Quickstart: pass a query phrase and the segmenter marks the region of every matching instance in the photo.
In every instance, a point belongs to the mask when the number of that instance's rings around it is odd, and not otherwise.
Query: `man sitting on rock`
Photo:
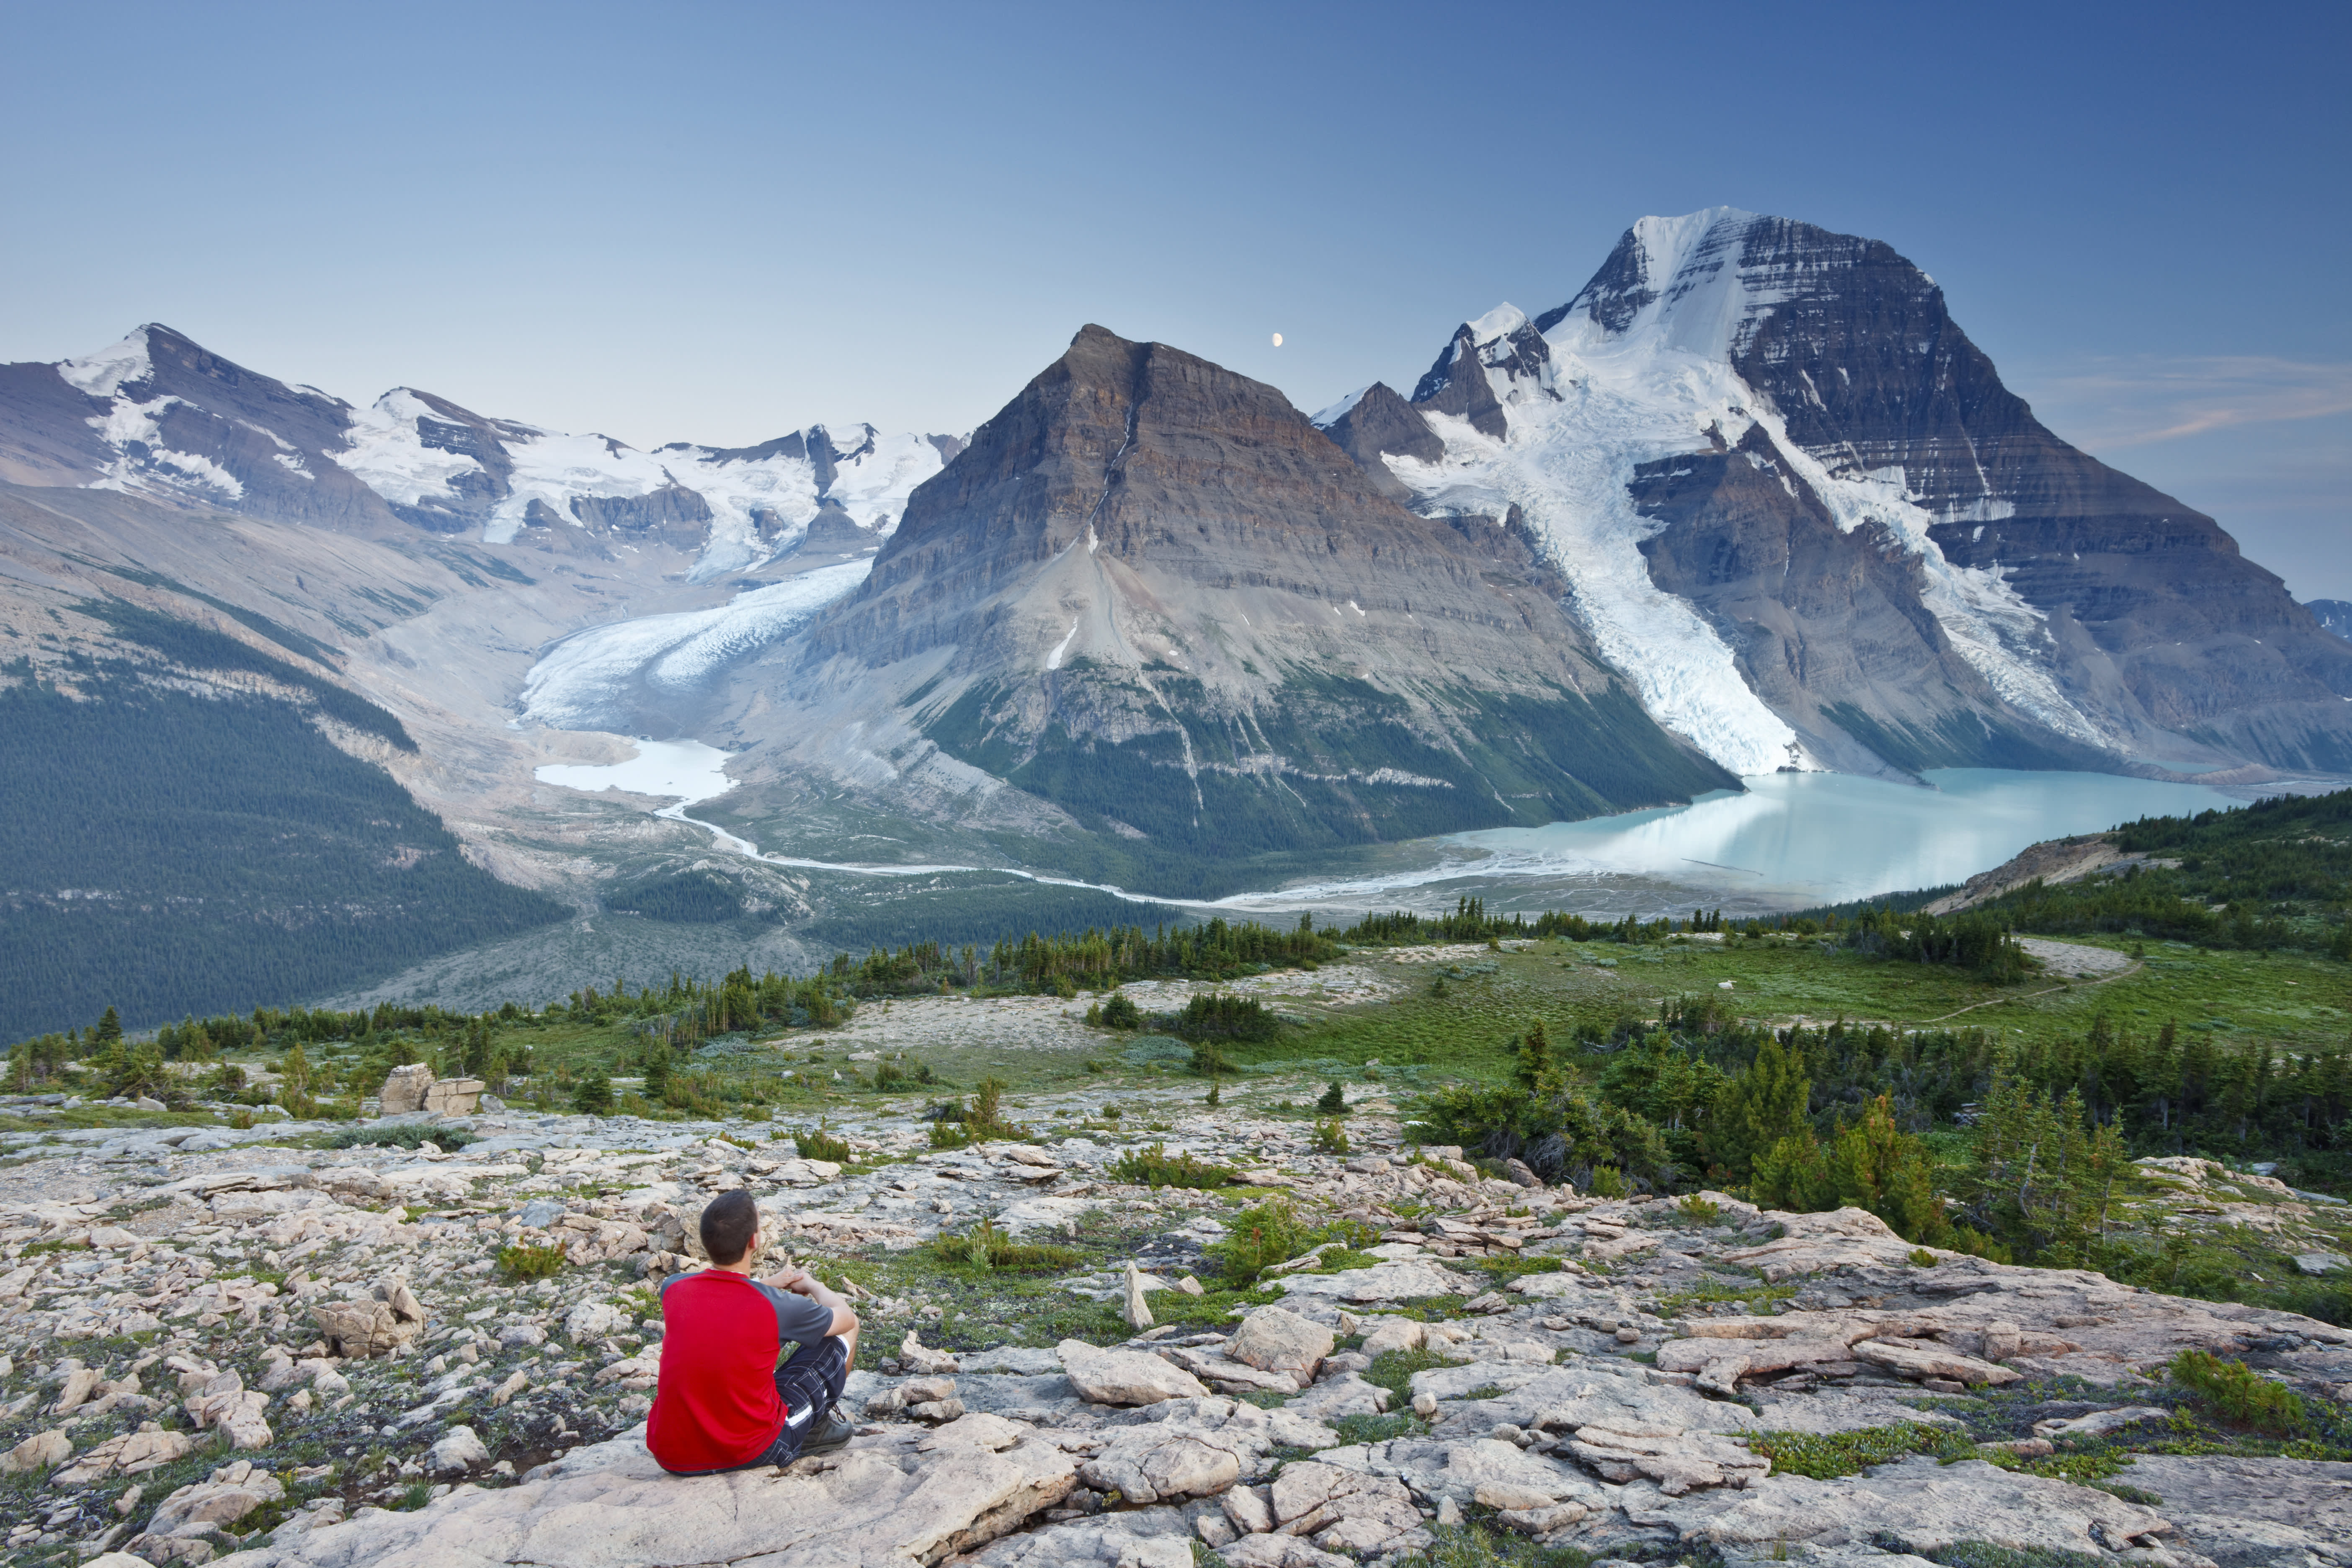
[[[698,1234],[714,1267],[667,1279],[661,1288],[664,1330],[656,1398],[647,1422],[646,1444],[668,1472],[691,1475],[789,1463],[799,1457],[844,1447],[853,1426],[834,1411],[853,1363],[860,1322],[845,1300],[804,1271],[788,1267],[766,1280],[751,1279],[752,1262],[761,1245],[758,1213],[750,1194],[739,1189],[721,1193],[701,1213]],[[798,1346],[788,1359],[782,1359],[786,1341]]]

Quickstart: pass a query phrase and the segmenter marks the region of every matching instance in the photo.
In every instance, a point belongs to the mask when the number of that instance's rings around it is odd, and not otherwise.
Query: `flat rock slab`
[[[1447,1295],[1472,1295],[1477,1287],[1458,1274],[1425,1261],[1386,1261],[1370,1268],[1344,1270],[1328,1274],[1295,1274],[1283,1277],[1278,1283],[1286,1295],[1321,1296],[1352,1302],[1400,1301]]]
[[[2163,1497],[2158,1511],[2176,1524],[2181,1542],[2228,1568],[2266,1568],[2274,1563],[2331,1563],[2352,1559],[2352,1463],[2271,1458],[2152,1456],[2140,1456],[2117,1479]]]
[[[1942,1466],[1930,1459],[1912,1459],[1860,1475],[1822,1481],[1792,1475],[1770,1475],[1743,1490],[1698,1490],[1683,1497],[1638,1501],[1632,1488],[1623,1494],[1625,1518],[1633,1524],[1672,1527],[1685,1543],[1771,1547],[1782,1542],[1830,1547],[1874,1545],[1918,1553],[1978,1541],[2017,1551],[2069,1552],[2101,1557],[2109,1547],[2168,1545],[2174,1527],[2162,1513],[2082,1486],[2006,1471],[1979,1460]]]
[[[740,1563],[825,1564],[829,1568],[916,1568],[995,1540],[1068,1495],[1076,1479],[1072,1458],[1029,1429],[1002,1452],[976,1441],[918,1455],[861,1445],[779,1472],[772,1468],[688,1478],[665,1474],[644,1448],[640,1432],[581,1449],[513,1488],[488,1490],[465,1486],[415,1512],[363,1510],[348,1521],[305,1532],[289,1546],[244,1554],[254,1568],[663,1568]]]

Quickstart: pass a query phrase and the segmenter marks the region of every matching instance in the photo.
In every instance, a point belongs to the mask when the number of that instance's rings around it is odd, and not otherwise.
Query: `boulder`
[[[460,1425],[452,1427],[430,1447],[426,1459],[427,1469],[436,1476],[456,1475],[489,1462],[490,1453],[470,1426]]]
[[[79,1485],[110,1476],[141,1474],[177,1461],[194,1448],[194,1441],[184,1432],[160,1430],[126,1433],[96,1445],[52,1479],[56,1485]]]
[[[576,1343],[604,1340],[628,1328],[633,1320],[628,1312],[610,1303],[584,1300],[573,1305],[564,1319],[564,1333]]]
[[[1139,1330],[1153,1327],[1154,1318],[1149,1308],[1143,1279],[1137,1265],[1131,1260],[1126,1264],[1123,1285],[1123,1319],[1130,1327]]]
[[[20,1474],[45,1469],[60,1463],[72,1453],[72,1443],[63,1430],[51,1429],[36,1434],[0,1455],[0,1474]]]
[[[436,1080],[428,1064],[417,1063],[396,1066],[391,1070],[379,1092],[381,1112],[385,1115],[410,1113],[425,1109],[427,1091]]]
[[[444,1115],[472,1115],[478,1110],[479,1100],[487,1086],[483,1080],[471,1079],[433,1080],[425,1086],[421,1109],[431,1113]]]
[[[1476,1288],[1469,1281],[1438,1266],[1420,1260],[1385,1261],[1370,1268],[1345,1270],[1328,1274],[1295,1274],[1283,1277],[1278,1282],[1285,1294],[1322,1296],[1352,1302],[1402,1301],[1448,1294],[1471,1295]]]
[[[67,1373],[57,1399],[50,1407],[51,1413],[60,1415],[72,1411],[90,1398],[103,1380],[102,1371],[92,1368],[75,1368]]]
[[[910,1329],[902,1339],[898,1359],[909,1372],[927,1374],[953,1374],[961,1370],[957,1357],[951,1352],[922,1346],[916,1331]]]
[[[1225,1349],[1231,1359],[1269,1372],[1286,1372],[1297,1375],[1302,1384],[1311,1380],[1323,1359],[1330,1353],[1337,1341],[1331,1329],[1276,1306],[1265,1306],[1248,1312]]]
[[[1149,1405],[1171,1399],[1204,1397],[1211,1392],[1195,1376],[1159,1356],[1140,1352],[1099,1349],[1079,1340],[1064,1340],[1057,1348],[1064,1370],[1081,1398],[1093,1403],[1125,1405]]]
[[[1573,1456],[1607,1479],[1621,1483],[1643,1478],[1655,1482],[1668,1497],[1680,1496],[1694,1489],[1719,1487],[1743,1488],[1769,1473],[1769,1462],[1728,1438],[1711,1434],[1625,1423],[1633,1431],[1600,1426],[1581,1426],[1567,1447]]]
[[[1886,1368],[1898,1375],[1917,1380],[1937,1378],[1975,1385],[2005,1384],[2021,1380],[2024,1374],[2007,1366],[1995,1364],[1954,1352],[1932,1342],[1895,1338],[1858,1341],[1851,1349],[1851,1357]]]
[[[220,1527],[238,1521],[257,1510],[284,1499],[284,1486],[267,1471],[256,1470],[250,1462],[241,1461],[216,1469],[209,1479],[181,1487],[168,1496],[149,1521],[142,1538],[189,1538],[216,1533]],[[133,1554],[147,1555],[133,1542]]]
[[[1355,1559],[1318,1548],[1295,1537],[1280,1534],[1245,1535],[1217,1552],[1218,1557],[1231,1568],[1356,1568]]]

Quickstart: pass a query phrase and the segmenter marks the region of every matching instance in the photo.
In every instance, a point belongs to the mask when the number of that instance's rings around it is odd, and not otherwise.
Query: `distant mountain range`
[[[2089,769],[2256,781],[2282,772],[2352,773],[2350,609],[2298,604],[2212,520],[2068,446],[2038,422],[1952,320],[1935,281],[1884,243],[1717,208],[1637,223],[1569,302],[1532,316],[1505,304],[1461,325],[1407,395],[1378,382],[1309,416],[1275,390],[1181,351],[1092,327],[966,441],[817,424],[744,449],[562,435],[401,388],[363,407],[243,368],[158,325],[85,360],[0,367],[0,650],[16,679],[73,693],[123,680],[294,706],[321,739],[385,767],[457,834],[471,865],[568,905],[602,961],[647,940],[597,914],[681,875],[737,889],[743,921],[782,935],[831,906],[826,874],[713,852],[701,830],[535,782],[540,763],[616,758],[615,734],[700,739],[730,752],[735,791],[696,814],[790,857],[1029,868],[1176,895],[1262,883],[1368,846],[1464,828],[1530,824],[1682,800],[1763,771],[1824,768],[1903,777],[1946,765]],[[350,691],[397,717],[417,751],[388,750],[328,712],[326,689]],[[275,676],[155,634],[133,611],[193,626],[295,672]],[[142,873],[97,843],[81,876],[134,897]]]
[[[2352,639],[2352,601],[2320,599],[2306,602],[2305,605],[2323,628],[2339,637]]]
[[[748,567],[787,548],[824,514],[866,531],[887,531],[911,490],[961,447],[952,436],[883,436],[869,426],[811,426],[744,449],[673,443],[648,454],[601,435],[572,436],[477,414],[435,394],[397,387],[362,409],[310,386],[289,385],[222,359],[168,327],[150,323],[85,360],[0,366],[0,482],[110,489],[173,505],[222,509],[257,517],[367,533],[397,522],[436,534],[566,551],[656,540],[695,555],[697,575]]]

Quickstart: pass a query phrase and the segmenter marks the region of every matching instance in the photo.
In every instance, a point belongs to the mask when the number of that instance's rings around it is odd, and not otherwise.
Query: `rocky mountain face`
[[[952,436],[884,436],[869,426],[812,426],[749,448],[721,448],[677,442],[646,454],[604,436],[572,436],[478,414],[432,393],[397,387],[363,409],[308,386],[292,386],[226,360],[169,328],[150,324],[89,359],[0,366],[0,481],[37,487],[94,487],[128,491],[170,506],[216,508],[264,519],[395,538],[408,530],[610,559],[615,546],[656,544],[691,555],[698,576],[749,568],[790,550],[823,512],[871,533],[887,532],[910,490],[961,447]]]
[[[1376,460],[1430,513],[1513,508],[1570,581],[1582,621],[1660,718],[1729,767],[2098,766],[2249,760],[2289,769],[2352,767],[2352,658],[2210,519],[2068,446],[2038,422],[1952,320],[1933,279],[1885,245],[1782,219],[1717,209],[1637,224],[1570,302],[1529,321],[1509,306],[1459,329],[1403,412],[1387,389],[1318,417],[1359,461]]]
[[[2352,639],[2352,601],[2320,599],[2307,602],[2304,607],[2309,611],[2323,629],[2347,639]]]
[[[1658,730],[1561,605],[1563,584],[1508,518],[1417,516],[1273,389],[1162,344],[1132,342],[1090,326],[911,501],[861,588],[810,624],[793,664],[755,668],[743,688],[745,739],[753,704],[767,705],[756,732],[803,737],[795,755],[852,774],[887,726],[901,767],[927,767],[934,754],[1046,803],[1091,839],[1095,860],[1198,880],[1201,862],[1612,811],[1729,785],[1729,775]],[[1364,400],[1352,430],[1370,442],[1380,405]]]

